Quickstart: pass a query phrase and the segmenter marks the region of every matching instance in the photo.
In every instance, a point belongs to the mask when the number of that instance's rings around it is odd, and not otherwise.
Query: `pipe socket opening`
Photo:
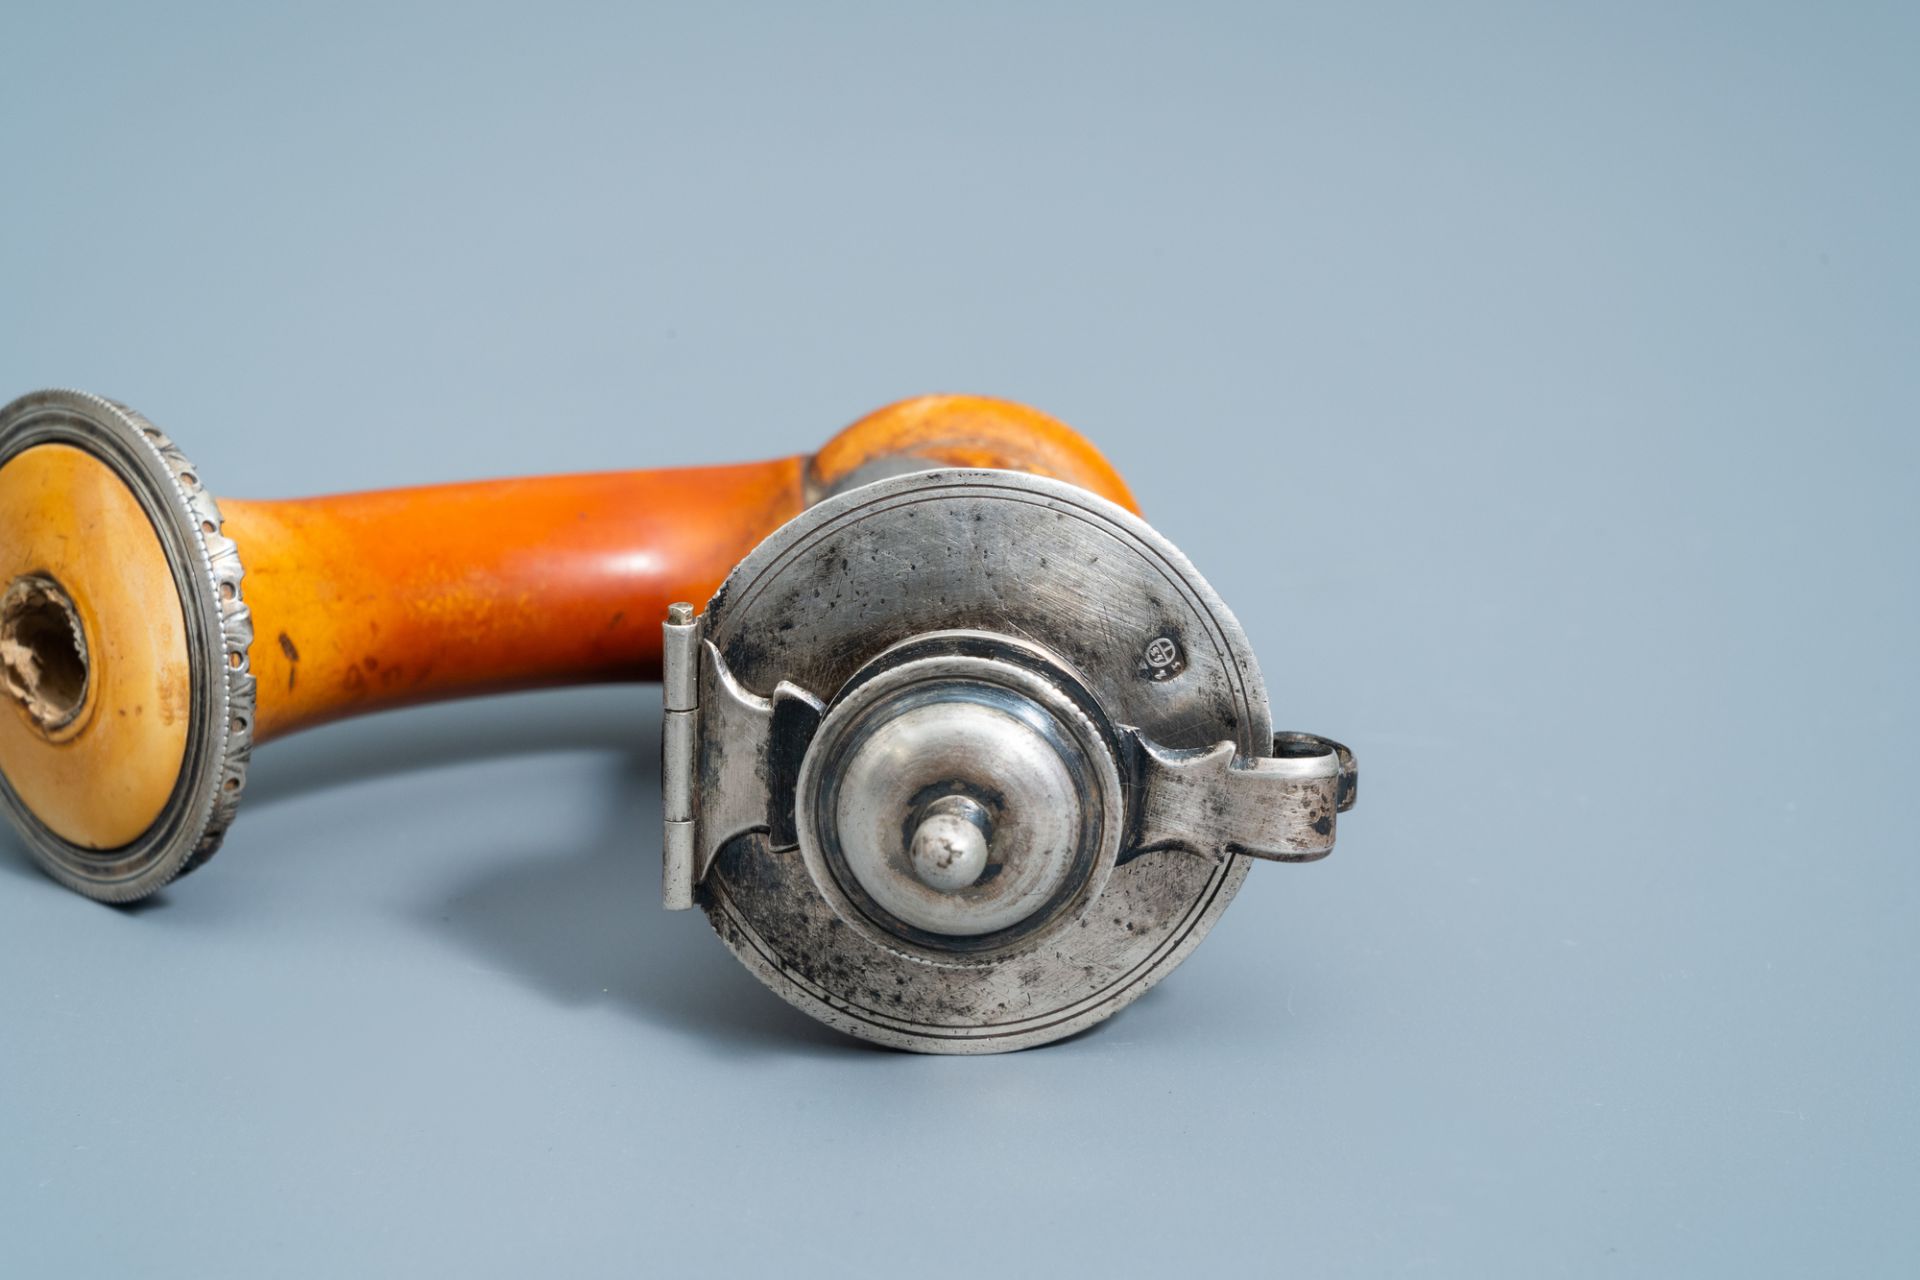
[[[0,600],[0,667],[8,692],[42,733],[50,735],[72,724],[85,702],[91,679],[86,635],[72,600],[54,579],[36,573],[16,577]]]

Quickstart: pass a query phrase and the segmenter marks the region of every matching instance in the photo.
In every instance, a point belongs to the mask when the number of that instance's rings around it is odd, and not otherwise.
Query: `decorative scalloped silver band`
[[[140,838],[116,850],[92,850],[75,846],[48,830],[0,777],[0,801],[38,860],[55,878],[79,892],[102,901],[129,902],[145,896],[205,862],[217,851],[244,793],[254,731],[255,683],[248,661],[254,628],[242,594],[243,569],[237,547],[224,533],[220,509],[195,468],[170,439],[145,418],[122,405],[81,391],[49,390],[29,394],[0,409],[0,464],[36,444],[65,443],[81,449],[110,466],[142,503],[164,547],[180,598],[189,646],[191,696],[189,733],[180,777],[162,813]]]

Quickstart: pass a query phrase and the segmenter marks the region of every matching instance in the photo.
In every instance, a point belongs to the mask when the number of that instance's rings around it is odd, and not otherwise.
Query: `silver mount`
[[[1346,747],[1309,734],[1271,732],[1261,675],[1236,620],[1183,556],[1136,516],[1070,485],[1010,472],[938,470],[885,479],[822,501],[775,533],[744,560],[701,614],[677,604],[665,624],[665,906],[703,906],[722,939],[778,994],[834,1026],[884,1044],[932,1052],[994,1052],[1048,1042],[1109,1016],[1171,970],[1202,939],[1256,859],[1309,862],[1332,850],[1337,814],[1353,806],[1357,771]]]

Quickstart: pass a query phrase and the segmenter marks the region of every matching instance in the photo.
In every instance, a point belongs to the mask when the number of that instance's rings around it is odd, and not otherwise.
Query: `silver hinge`
[[[688,604],[671,606],[663,637],[663,808],[665,821],[662,901],[668,910],[694,907],[697,888],[727,841],[751,832],[763,832],[772,848],[792,848],[798,840],[793,825],[794,791],[800,762],[825,709],[820,700],[796,685],[782,680],[767,699],[739,685]]]
[[[663,630],[663,691],[662,786],[664,833],[662,903],[669,910],[690,909],[695,903],[697,833],[695,813],[698,721],[699,651],[702,625],[690,603],[671,604]]]

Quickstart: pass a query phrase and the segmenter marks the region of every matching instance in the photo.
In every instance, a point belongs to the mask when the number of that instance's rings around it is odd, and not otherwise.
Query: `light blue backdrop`
[[[219,493],[266,496],[520,472],[718,461],[806,449],[870,407],[922,390],[970,389],[1031,400],[1093,435],[1239,613],[1264,659],[1280,722],[1345,737],[1362,753],[1365,798],[1325,864],[1259,868],[1211,941],[1165,985],[1095,1034],[1009,1059],[933,1060],[870,1051],[815,1028],[742,972],[696,916],[659,913],[654,691],[590,691],[448,707],[336,727],[268,749],[220,859],[146,909],[115,913],[56,890],[7,835],[0,856],[0,1269],[11,1275],[784,1274],[1906,1275],[1918,1250],[1916,619],[1920,427],[1920,22],[1912,5],[1604,5],[447,6],[11,6],[0,20],[0,397],[61,383],[122,397],[174,433]]]

